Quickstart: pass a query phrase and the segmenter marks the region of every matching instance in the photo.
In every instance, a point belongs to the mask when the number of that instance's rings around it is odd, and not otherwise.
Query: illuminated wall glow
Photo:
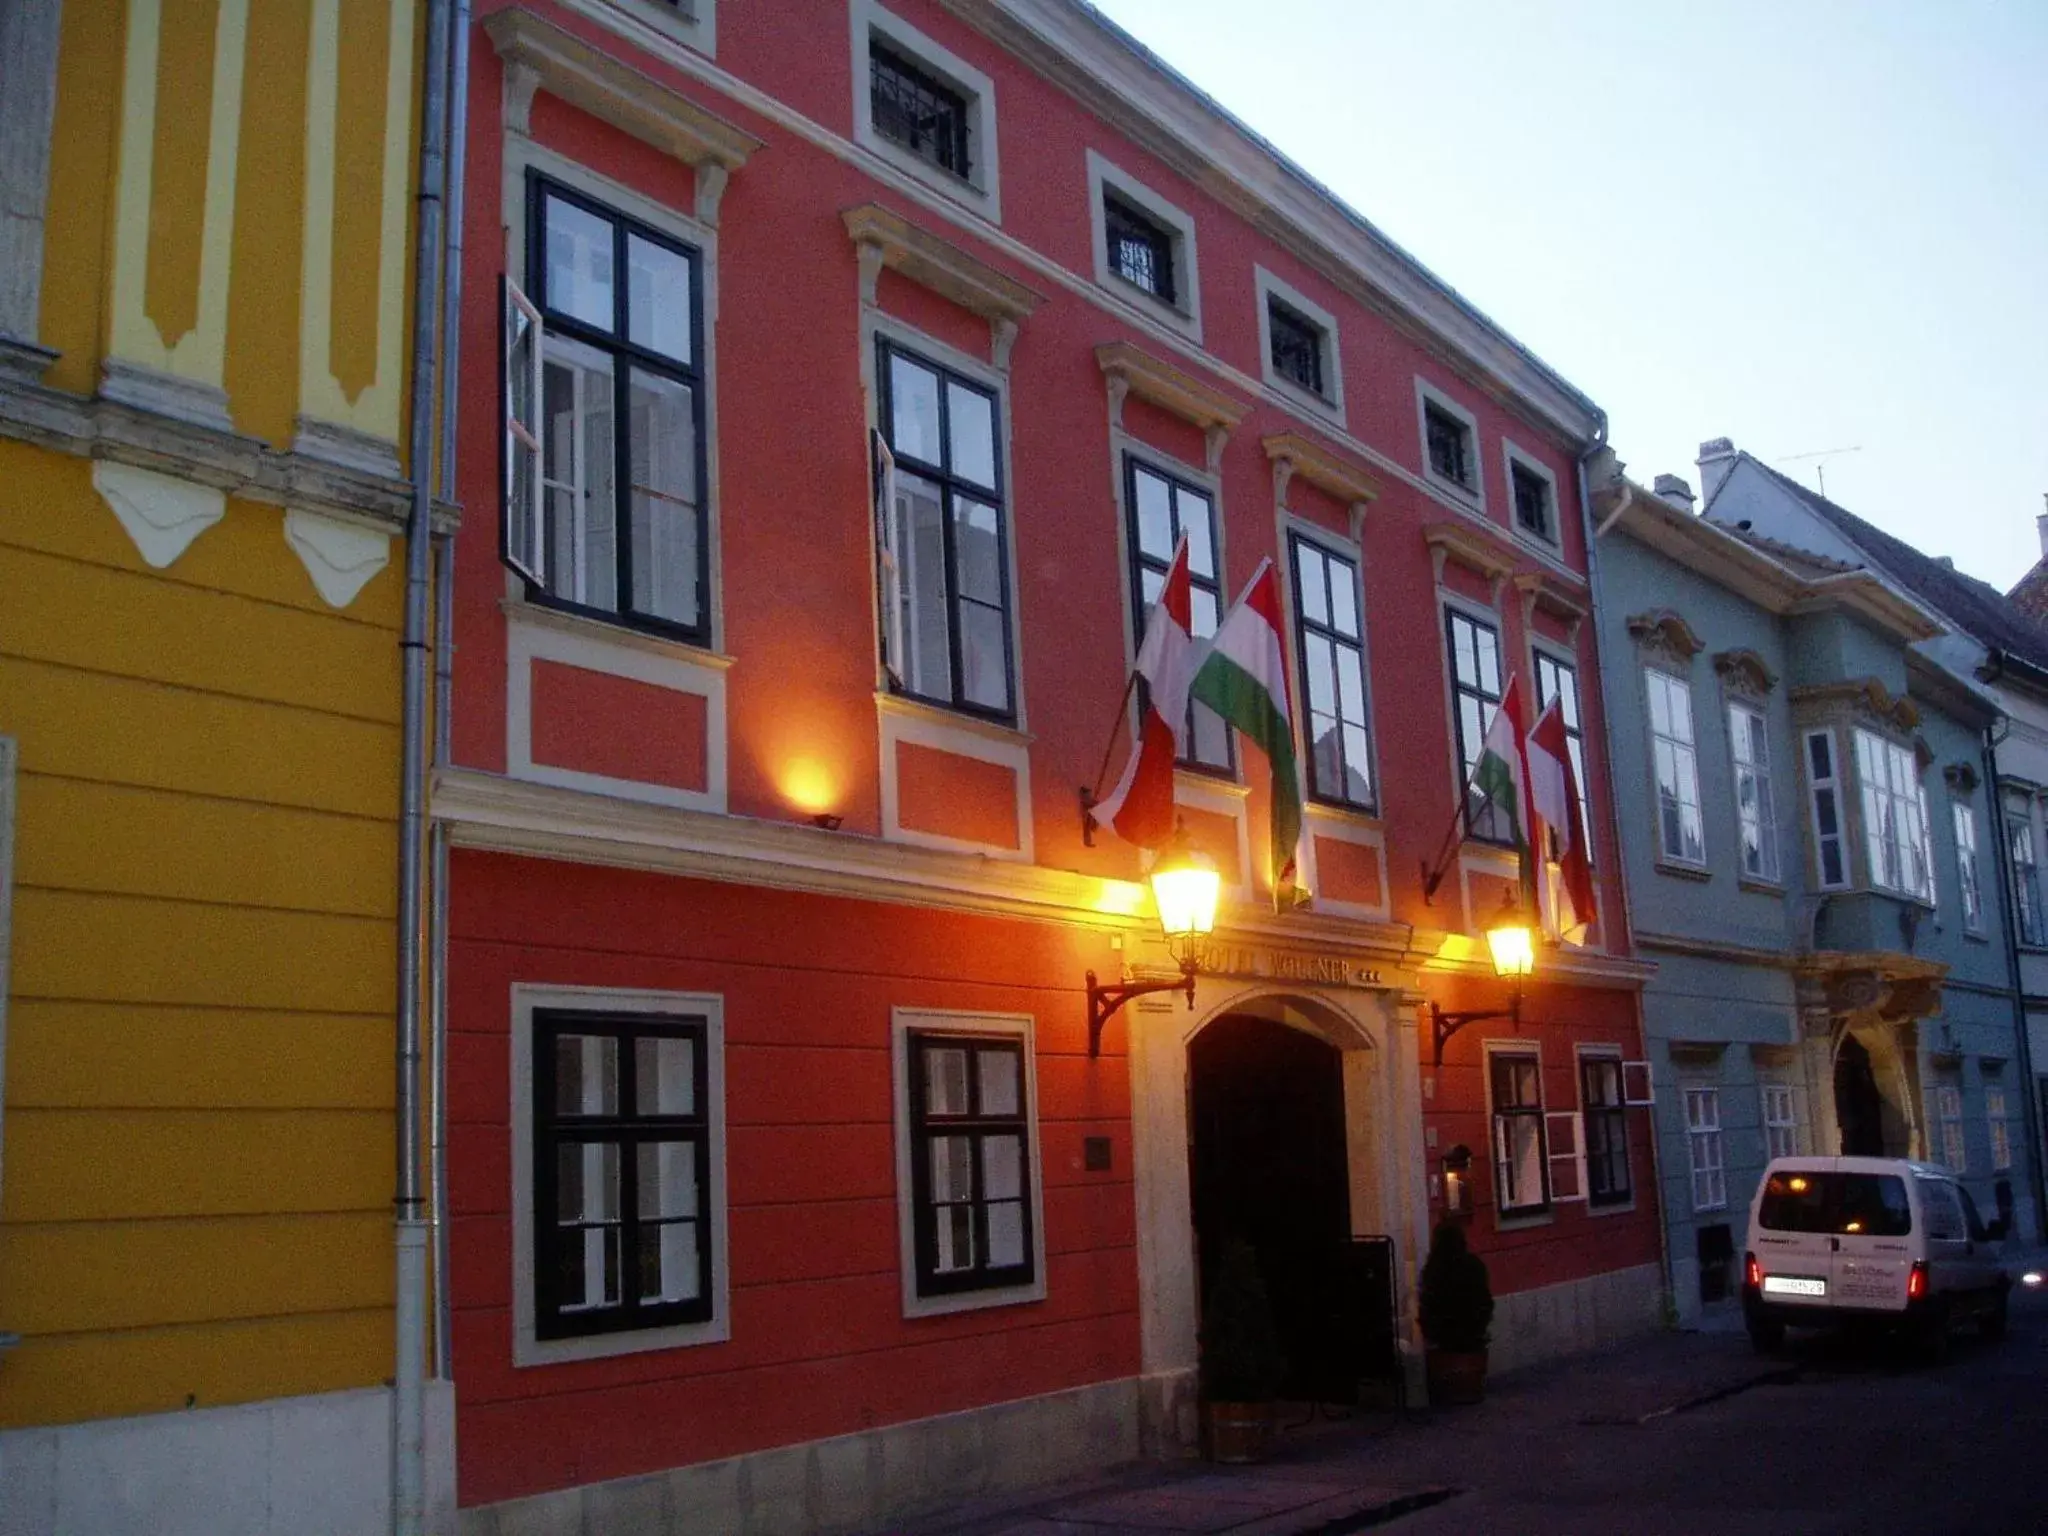
[[[782,764],[775,776],[781,795],[797,809],[807,814],[815,814],[836,809],[843,791],[842,779],[833,768],[815,757],[793,757]]]

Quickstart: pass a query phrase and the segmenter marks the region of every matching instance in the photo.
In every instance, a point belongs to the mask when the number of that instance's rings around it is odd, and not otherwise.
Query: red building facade
[[[1501,1297],[1496,1361],[1563,1353],[1654,1322],[1661,1283],[1648,1120],[1620,1092],[1639,1047],[1638,987],[1613,868],[1577,462],[1601,427],[1594,406],[1130,40],[1066,0],[534,1],[480,10],[470,69],[454,743],[433,803],[454,844],[448,970],[452,1340],[461,1505],[479,1530],[510,1500],[539,1528],[691,1509],[708,1529],[837,1527],[1190,1441],[1202,1263],[1233,1237],[1253,1242],[1298,1360],[1314,1357],[1346,1240],[1391,1236],[1404,1311],[1457,1147],[1473,1235]],[[1198,718],[1178,794],[1190,831],[1224,870],[1226,905],[1194,996],[1127,1006],[1090,1057],[1084,980],[1164,964],[1136,849],[1084,831],[1076,787],[1096,777],[1159,569],[1183,532],[1193,551],[1199,629],[1270,557],[1285,589],[1308,806],[1308,909],[1272,914],[1264,759]],[[1592,946],[1545,951],[1520,1014],[1464,1028],[1435,1062],[1428,1009],[1505,1006],[1476,938],[1515,877],[1512,852],[1468,838],[1430,899],[1422,891],[1490,703],[1512,672],[1571,695],[1582,729],[1604,920]],[[894,459],[893,497],[877,507],[874,432]]]

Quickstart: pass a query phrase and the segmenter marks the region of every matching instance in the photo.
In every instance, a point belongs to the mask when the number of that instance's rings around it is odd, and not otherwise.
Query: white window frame
[[[1709,864],[1703,808],[1701,804],[1698,753],[1698,720],[1690,680],[1665,665],[1647,664],[1643,667],[1645,698],[1645,726],[1650,745],[1649,762],[1650,785],[1660,862],[1687,869],[1706,870]],[[1670,745],[1675,767],[1683,767],[1678,798],[1681,826],[1687,802],[1683,793],[1689,781],[1691,796],[1689,804],[1699,825],[1700,853],[1695,857],[1666,845],[1662,809],[1662,788],[1658,777],[1656,759],[1659,742]],[[1689,736],[1685,740],[1657,728],[1652,698],[1660,680],[1684,699]]]
[[[1933,1091],[1936,1128],[1939,1135],[1939,1151],[1942,1163],[1953,1173],[1960,1175],[1968,1173],[1967,1147],[1963,1121],[1963,1099],[1960,1085],[1952,1082],[1936,1083]]]
[[[1575,728],[1567,724],[1567,738],[1589,864],[1598,866],[1597,846],[1593,840],[1594,820],[1592,810],[1586,744],[1585,697],[1583,692],[1580,661],[1576,653],[1551,640],[1536,636],[1531,642],[1531,679],[1535,689],[1531,722],[1547,707],[1549,701],[1543,698],[1542,680],[1546,661],[1554,672],[1561,672],[1569,678],[1574,710],[1579,722]]]
[[[1345,423],[1345,392],[1337,317],[1265,267],[1254,265],[1261,376],[1266,385],[1289,403],[1341,428]],[[1272,366],[1270,304],[1277,300],[1321,329],[1323,370],[1326,393],[1318,396],[1279,372]]]
[[[850,0],[854,140],[893,168],[993,222],[1001,224],[1000,172],[995,81],[988,75],[872,0]],[[963,180],[882,136],[874,126],[871,102],[871,39],[879,34],[890,46],[961,94],[967,103],[970,173]]]
[[[726,1342],[731,1338],[723,1015],[723,998],[718,994],[515,983],[511,990],[511,1093],[510,1114],[512,1203],[513,1365],[522,1368]],[[710,1295],[712,1314],[703,1322],[548,1340],[536,1338],[535,1226],[533,1148],[533,1020],[535,1012],[555,1009],[592,1012],[700,1015],[705,1019],[707,1122],[710,1175],[706,1192],[712,1258]]]
[[[1042,1133],[1036,1082],[1035,1020],[1032,1015],[921,1009],[896,1006],[891,1017],[894,1163],[898,1218],[900,1297],[905,1318],[936,1316],[1044,1301],[1047,1294]],[[1030,1184],[1033,1279],[1027,1284],[922,1297],[917,1290],[915,1186],[912,1171],[909,1036],[918,1030],[1017,1039],[1022,1045],[1024,1110],[1027,1129],[1026,1176]]]
[[[1812,728],[1801,733],[1801,771],[1808,787],[1809,826],[1813,837],[1814,863],[1812,874],[1816,890],[1848,890],[1852,884],[1849,836],[1838,740],[1831,728]],[[1812,744],[1816,737],[1826,742],[1830,774],[1824,778],[1813,774]],[[1823,794],[1832,800],[1836,831],[1830,835],[1822,831],[1820,808]],[[1826,850],[1833,845],[1840,876],[1832,881],[1826,878]]]
[[[1548,1105],[1540,1045],[1531,1041],[1483,1041],[1489,1172],[1493,1185],[1495,1224],[1500,1228],[1542,1223],[1552,1219],[1558,1201],[1577,1199],[1578,1195],[1559,1196],[1554,1189],[1551,1140],[1552,1118]],[[1541,1187],[1539,1200],[1508,1206],[1504,1203],[1502,1150],[1493,1087],[1493,1063],[1497,1057],[1510,1057],[1535,1064],[1538,1095],[1535,1115],[1539,1137],[1537,1160]],[[1582,1149],[1582,1137],[1574,1136],[1570,1156]],[[1576,1188],[1583,1191],[1583,1176]]]
[[[1416,415],[1421,472],[1427,483],[1440,489],[1457,502],[1483,514],[1486,506],[1484,469],[1480,453],[1481,436],[1476,414],[1418,375],[1415,379]],[[1430,405],[1461,421],[1469,435],[1469,459],[1472,466],[1473,484],[1469,487],[1434,470],[1429,453],[1427,411]]]
[[[2004,834],[2012,867],[2014,890],[2014,942],[2021,947],[2038,948],[2048,943],[2048,913],[2043,912],[2037,848],[2030,806],[2008,806],[2004,819]]]
[[[659,53],[661,40],[677,43],[707,57],[716,57],[717,18],[718,0],[682,0],[679,6],[664,5],[657,0],[562,0],[566,7],[601,23],[629,41]]]
[[[1149,316],[1198,343],[1202,340],[1202,310],[1195,222],[1193,217],[1090,147],[1085,153],[1096,284],[1137,307]],[[1122,277],[1110,264],[1107,245],[1106,198],[1111,194],[1130,204],[1168,233],[1178,292],[1171,303]]]
[[[1934,862],[1926,792],[1914,748],[1860,725],[1850,728],[1859,788],[1858,802],[1864,821],[1863,851],[1868,885],[1872,889],[1932,906],[1935,901]],[[1885,857],[1894,854],[1899,862],[1898,879],[1886,878]],[[1891,812],[1898,835],[1887,837],[1885,811]],[[1882,771],[1882,782],[1873,782],[1873,758]],[[1918,859],[1922,883],[1913,881],[1913,860]]]
[[[2012,1165],[2010,1123],[2007,1118],[2006,1093],[2002,1081],[1995,1083],[1987,1083],[1984,1089],[1985,1114],[1989,1136],[1991,1167],[1994,1173],[2010,1172]]]
[[[1538,548],[1554,553],[1561,547],[1562,509],[1557,476],[1546,464],[1510,440],[1502,438],[1503,484],[1506,490],[1507,519],[1511,530],[1518,538]],[[1551,532],[1547,537],[1523,527],[1514,501],[1514,472],[1518,468],[1542,480],[1548,489]]]
[[[1722,1211],[1728,1209],[1724,1131],[1720,1114],[1719,1087],[1713,1084],[1690,1084],[1683,1088],[1689,1164],[1692,1188],[1692,1207],[1695,1212]]]
[[[1953,830],[1956,849],[1959,905],[1966,934],[1984,936],[1983,881],[1975,806],[1967,800],[1951,798]]]
[[[1775,886],[1781,879],[1782,864],[1778,841],[1778,821],[1769,738],[1769,716],[1761,706],[1746,699],[1729,699],[1726,712],[1730,741],[1731,782],[1738,835],[1736,851],[1740,878]],[[1753,872],[1746,867],[1746,835],[1754,819],[1761,867]],[[1744,814],[1742,789],[1746,779],[1755,784],[1756,817]],[[1760,742],[1764,756],[1755,760],[1745,760],[1745,750]],[[1740,727],[1755,722],[1754,733]]]
[[[1304,620],[1299,612],[1293,613],[1286,646],[1300,722],[1303,787],[1310,801],[1329,809],[1375,817],[1380,814],[1382,799],[1378,729],[1374,709],[1375,694],[1364,579],[1366,564],[1363,546],[1291,514],[1282,519],[1282,545],[1288,561],[1283,576],[1290,607],[1298,587],[1295,540],[1317,547],[1322,554],[1351,566],[1351,588],[1360,630],[1358,639],[1367,743],[1367,761],[1363,768],[1369,781],[1369,801],[1364,803],[1317,796],[1308,757],[1313,745],[1309,735],[1308,684],[1302,640]]]
[[[1791,1083],[1766,1077],[1759,1081],[1760,1112],[1766,1161],[1776,1157],[1801,1155],[1804,1143],[1803,1129],[1797,1086]]]

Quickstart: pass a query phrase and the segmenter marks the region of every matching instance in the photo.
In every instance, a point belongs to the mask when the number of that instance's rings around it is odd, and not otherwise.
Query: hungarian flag
[[[1259,747],[1268,759],[1272,778],[1270,850],[1275,907],[1283,911],[1308,899],[1299,882],[1299,844],[1302,828],[1302,799],[1286,673],[1278,582],[1270,559],[1264,559],[1217,630],[1190,692]]]
[[[1553,900],[1548,880],[1537,880],[1546,931],[1580,941],[1597,917],[1597,899],[1578,791],[1560,701],[1553,699],[1529,732],[1526,751],[1530,797],[1535,817],[1551,830],[1559,862],[1562,888]]]
[[[1149,615],[1133,671],[1147,684],[1145,708],[1133,749],[1117,785],[1089,811],[1096,824],[1112,828],[1124,841],[1154,850],[1166,843],[1175,825],[1174,768],[1187,714],[1190,678],[1196,661],[1196,647],[1191,635],[1191,586],[1188,545],[1184,535],[1167,571],[1162,589]]]
[[[1470,785],[1510,821],[1510,840],[1523,852],[1524,884],[1533,879],[1533,861],[1527,856],[1531,841],[1531,815],[1526,727],[1520,676],[1512,676],[1485,732],[1481,754],[1471,773]]]

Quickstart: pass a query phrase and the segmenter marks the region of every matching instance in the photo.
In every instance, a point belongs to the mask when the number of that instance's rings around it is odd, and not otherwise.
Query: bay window
[[[1860,727],[1853,732],[1860,784],[1870,882],[1873,887],[1931,903],[1934,899],[1933,862],[1926,796],[1913,750]]]

